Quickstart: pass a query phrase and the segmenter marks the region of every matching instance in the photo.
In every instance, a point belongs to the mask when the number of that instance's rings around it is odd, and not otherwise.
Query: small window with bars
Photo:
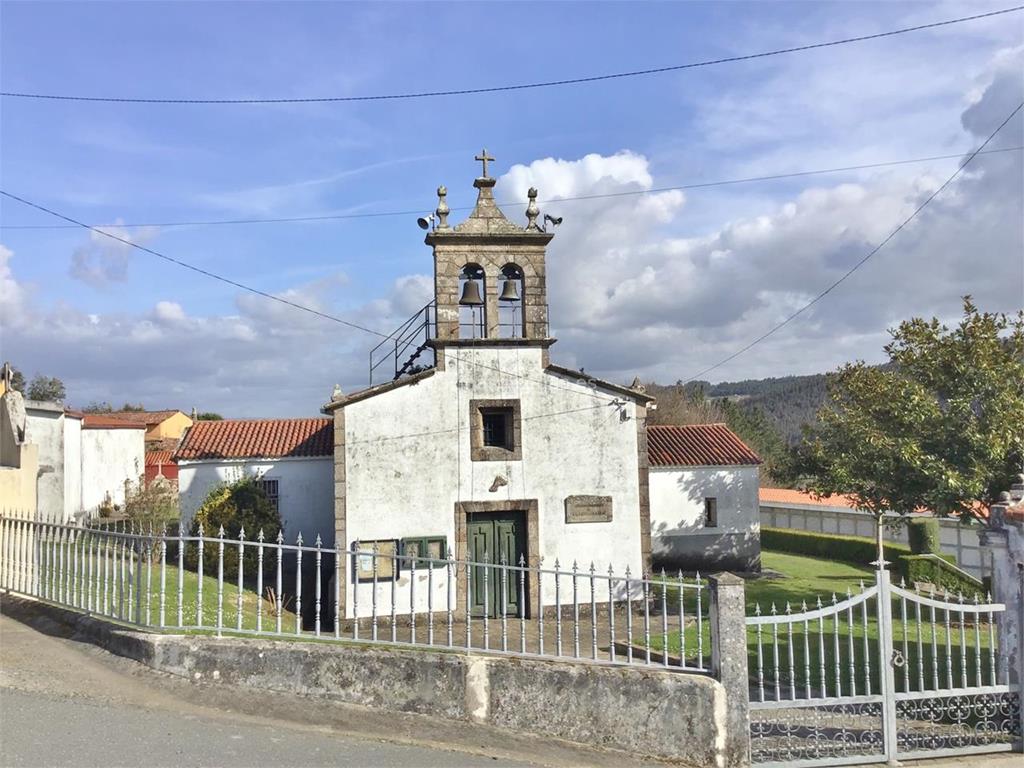
[[[273,508],[275,512],[279,512],[279,479],[260,478],[256,480],[256,486],[262,491]]]

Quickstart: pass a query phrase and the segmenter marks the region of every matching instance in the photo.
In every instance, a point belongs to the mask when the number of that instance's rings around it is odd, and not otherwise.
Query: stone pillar
[[[1011,684],[1021,684],[1024,680],[1024,520],[1007,515],[1011,500],[1006,498],[990,508],[989,527],[981,531],[979,538],[982,545],[990,554],[992,566],[992,598],[994,602],[1005,604],[1006,610],[997,614],[998,660],[998,677],[1000,681],[1008,679]]]
[[[709,577],[710,599],[710,623],[712,654],[710,671],[726,690],[725,732],[722,750],[725,765],[731,768],[750,765],[749,706],[749,688],[746,639],[745,589],[743,579],[729,573],[721,573]]]

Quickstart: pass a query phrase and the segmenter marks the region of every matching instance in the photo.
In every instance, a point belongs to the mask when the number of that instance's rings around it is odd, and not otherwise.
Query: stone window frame
[[[706,528],[718,529],[719,523],[717,497],[704,497],[703,527]]]
[[[471,461],[522,461],[522,434],[521,401],[517,399],[472,399],[469,404]],[[512,449],[484,445],[482,410],[487,409],[511,409]]]

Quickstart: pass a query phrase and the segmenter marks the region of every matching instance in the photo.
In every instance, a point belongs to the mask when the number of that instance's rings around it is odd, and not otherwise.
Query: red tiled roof
[[[652,425],[647,428],[649,458],[651,466],[715,466],[756,465],[761,463],[761,458],[734,433],[723,424],[679,425]]]
[[[847,495],[838,495],[822,497],[815,497],[809,492],[792,489],[761,487],[759,491],[760,504],[795,504],[825,507],[838,507],[852,509],[858,508],[852,497]]]
[[[158,466],[164,464],[170,464],[175,463],[172,455],[174,451],[168,450],[157,450],[155,451],[147,451],[145,454],[145,466]]]
[[[294,457],[320,457],[333,455],[333,421],[327,418],[306,418],[302,419],[270,419],[199,421],[189,428],[173,458],[177,460],[187,460],[221,458]]]
[[[143,423],[135,423],[109,418],[110,414],[84,414],[82,428],[87,429],[140,429],[145,430],[147,426]]]
[[[162,422],[180,411],[175,410],[164,410],[160,411],[121,411],[98,414],[88,414],[87,417],[95,415],[111,421],[142,426],[152,426]]]

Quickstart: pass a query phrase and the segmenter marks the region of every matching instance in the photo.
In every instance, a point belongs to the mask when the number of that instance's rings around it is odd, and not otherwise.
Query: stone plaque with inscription
[[[565,498],[565,520],[566,524],[579,523],[596,523],[612,521],[612,496],[586,495],[572,495]]]

